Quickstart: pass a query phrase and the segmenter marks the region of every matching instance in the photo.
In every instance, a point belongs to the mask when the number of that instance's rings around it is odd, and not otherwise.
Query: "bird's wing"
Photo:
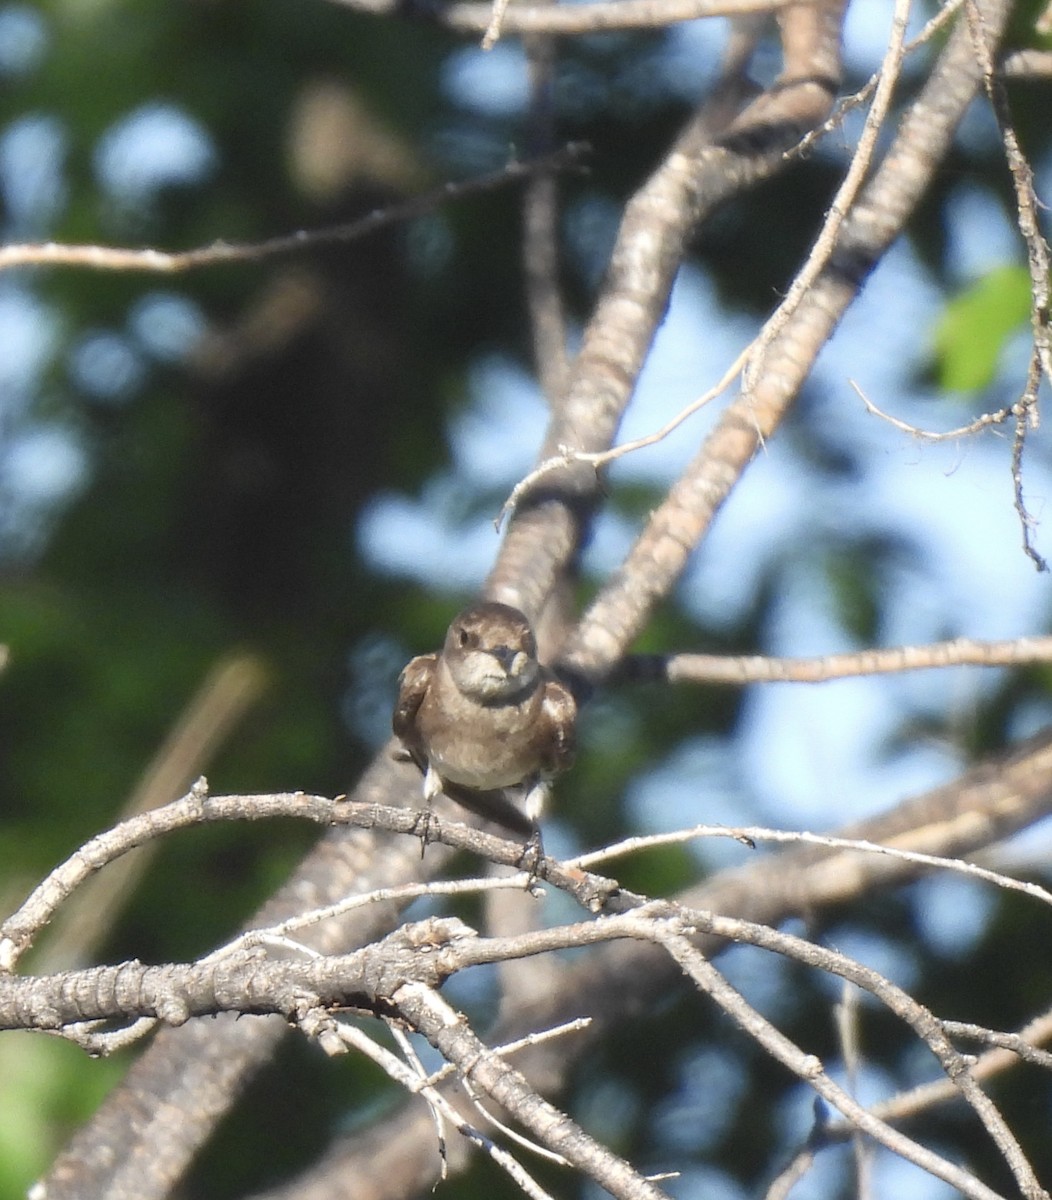
[[[574,759],[576,744],[575,728],[577,709],[576,702],[568,689],[553,678],[545,682],[541,716],[549,725],[552,734],[543,769],[546,773],[559,772],[569,767]]]
[[[400,688],[392,719],[393,732],[402,742],[408,754],[423,772],[428,768],[427,757],[417,729],[417,714],[432,679],[438,655],[434,653],[412,658],[400,675]],[[458,804],[523,836],[530,836],[535,830],[535,824],[523,815],[506,796],[504,789],[477,791],[443,780],[443,791]]]
[[[392,717],[392,728],[394,733],[403,743],[420,766],[426,765],[416,725],[417,714],[432,679],[437,654],[433,653],[412,658],[402,671],[399,678],[399,693]]]

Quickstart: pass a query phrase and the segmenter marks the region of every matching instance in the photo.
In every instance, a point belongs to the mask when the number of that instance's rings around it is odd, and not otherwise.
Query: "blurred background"
[[[213,792],[346,791],[387,734],[397,672],[410,654],[436,647],[450,617],[479,586],[499,545],[492,517],[536,455],[545,423],[523,297],[519,187],[511,184],[338,248],[175,275],[30,268],[0,271],[0,645],[0,909],[8,913],[54,864],[132,805],[164,803],[205,772]],[[439,29],[423,3],[382,19],[324,0],[0,0],[0,217],[4,242],[61,241],[174,249],[268,237],[344,221],[531,152],[527,59],[512,40],[487,53]],[[953,637],[1006,638],[1049,630],[1050,582],[1025,555],[1010,480],[1011,430],[929,445],[866,413],[851,380],[887,413],[928,429],[950,429],[1016,401],[1028,358],[1028,284],[1004,157],[987,107],[977,104],[911,234],[890,253],[825,353],[789,423],[753,466],[639,649],[816,654]],[[958,670],[794,688],[626,688],[599,696],[583,718],[581,762],[559,786],[547,844],[554,853],[704,820],[826,830],[953,777],[973,759],[1049,724],[1048,670]],[[810,1127],[811,1099],[690,1002],[672,1000],[643,1064],[632,1036],[589,1063],[568,1102],[588,1127],[647,1169],[681,1169],[675,1196],[746,1197],[762,1184],[772,1144],[792,1148]],[[588,169],[562,177],[564,289],[577,335],[603,272],[624,201],[657,162],[713,75],[728,30],[715,20],[562,42],[553,89],[558,137],[589,142]],[[860,125],[853,117],[807,158],[724,212],[698,237],[621,436],[650,433],[714,383],[778,300],[807,252]],[[120,959],[181,960],[211,948],[281,881],[315,835],[309,828],[236,825],[181,835],[69,911],[29,965],[38,970]],[[959,879],[938,878],[835,917],[821,933],[952,1016],[1015,1027],[1048,1001],[1052,967],[1032,954],[1045,915]],[[185,1188],[203,1198],[246,1194],[297,1170],[330,1132],[349,1129],[392,1099],[370,1070],[295,1046],[254,1087]],[[95,1062],[56,1040],[7,1034],[0,1042],[0,1197],[19,1197],[125,1068],[122,1058]],[[580,573],[581,604],[618,561],[715,418],[702,412],[661,444],[618,461]],[[739,950],[723,961],[736,985],[810,1047],[836,1060],[831,984]],[[724,843],[652,855],[626,867],[631,885],[661,893],[745,852]],[[1048,85],[1015,83],[1010,99],[1041,197],[1052,198]],[[892,5],[852,3],[845,42],[849,90],[861,85],[884,56]],[[866,1099],[923,1076],[913,1045],[879,1021],[859,1088]],[[1052,1089],[1039,1075],[1007,1099],[1039,1170],[1052,1175]],[[1037,551],[1051,557],[1049,443],[1043,429],[1027,441],[1024,481]],[[850,1190],[846,1155],[830,1152],[795,1196],[834,1197]],[[881,1195],[937,1197],[946,1190],[896,1163],[879,1160]],[[1047,872],[1049,831],[1035,829],[1008,851],[1020,871]],[[1019,4],[1014,44],[1035,46],[1038,4]],[[505,1194],[483,1166],[454,1194]],[[925,77],[930,47],[906,64],[905,96]],[[968,1146],[969,1131],[947,1111],[941,1138]]]

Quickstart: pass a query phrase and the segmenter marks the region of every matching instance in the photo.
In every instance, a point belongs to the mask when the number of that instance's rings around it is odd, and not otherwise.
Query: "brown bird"
[[[483,602],[463,610],[449,626],[442,651],[413,658],[400,674],[400,690],[392,721],[394,732],[424,774],[424,794],[429,803],[440,791],[469,808],[518,831],[533,832],[548,795],[550,777],[569,766],[574,752],[576,705],[571,693],[538,662],[534,633],[522,612],[501,603]]]

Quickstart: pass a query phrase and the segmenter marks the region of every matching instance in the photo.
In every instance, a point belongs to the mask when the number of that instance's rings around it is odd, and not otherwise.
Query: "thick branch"
[[[824,32],[821,54],[805,75],[791,55],[792,41],[786,37],[786,70],[773,86],[735,117],[744,90],[737,64],[682,134],[663,163],[627,205],[598,302],[571,370],[568,392],[548,430],[540,456],[546,460],[563,447],[588,453],[608,449],[668,304],[671,289],[695,228],[724,201],[785,168],[785,152],[828,114],[839,75],[838,25]],[[556,581],[574,557],[599,487],[595,474],[587,465],[575,464],[553,472],[519,504],[485,591],[487,598],[509,603],[536,618]],[[842,4],[820,6],[826,14],[832,9],[840,19]],[[813,20],[806,6],[796,22]]]
[[[692,463],[652,516],[626,560],[597,597],[565,649],[562,664],[568,671],[594,681],[604,677],[637,637],[658,601],[667,595],[720,508],[755,455],[780,424],[823,347],[872,270],[902,230],[947,151],[955,129],[983,78],[967,25],[959,20],[949,43],[916,101],[911,105],[886,156],[842,226],[832,258],[754,369],[755,383],[728,408]],[[1009,5],[1000,0],[984,15],[990,36],[999,36]]]
[[[1011,834],[1052,812],[1052,734],[1046,732],[1010,753],[979,765],[954,782],[904,802],[888,813],[840,830],[844,837],[948,856],[965,856]],[[535,1045],[521,1052],[515,1062],[531,1082],[549,1095],[564,1086],[575,1062],[618,1023],[650,1010],[677,986],[678,973],[665,954],[643,942],[623,942],[599,948],[586,959],[569,965],[553,979],[545,1004],[498,1026],[490,1040],[500,1044],[575,1018],[589,1018],[588,1034],[556,1046]],[[804,846],[772,855],[761,855],[739,868],[724,871],[676,897],[682,905],[774,927],[793,914],[817,915],[830,905],[848,903],[879,888],[900,884],[924,873],[916,863],[858,852]],[[403,1109],[363,1136],[338,1141],[317,1165],[291,1188],[266,1192],[266,1200],[396,1200],[423,1190],[434,1179],[433,1131],[426,1118]],[[729,943],[716,936],[702,936],[693,943],[708,956],[718,955]]]
[[[85,1195],[112,1200],[146,1200],[169,1193],[202,1145],[257,1069],[270,1057],[289,1027],[280,1017],[243,1020],[220,1016],[210,1021],[191,1021],[180,1028],[164,1028],[90,1120],[77,1132],[53,1165],[45,1184],[50,1200],[76,1200]],[[333,830],[309,854],[296,873],[249,923],[258,928],[350,896],[438,874],[449,855],[442,846],[432,846],[423,860],[414,839],[377,837],[367,830]],[[389,931],[400,908],[388,903],[358,910],[300,932],[299,939],[319,952],[334,953],[365,944]],[[354,793],[364,803],[404,803],[410,796],[419,799],[419,774],[383,753],[367,772]]]
[[[713,146],[710,118],[698,117],[628,209],[607,283],[574,368],[569,392],[548,435],[546,454],[561,444],[593,451],[609,445],[666,304],[671,285],[696,222],[729,196],[782,168],[784,150],[829,110],[830,76],[821,72],[818,79],[786,79],[727,128],[727,112],[715,125],[725,135]],[[51,1198],[86,1195],[145,1200],[167,1193],[251,1072],[271,1051],[284,1026],[280,1020],[217,1020],[165,1031],[60,1159],[45,1185]],[[487,592],[537,614],[575,553],[595,492],[594,475],[588,468],[569,469],[529,499],[514,519]],[[443,858],[432,848],[422,866],[414,844],[388,846],[361,832],[327,837],[255,922],[268,923],[350,893],[396,883],[440,868]],[[694,545],[696,521],[668,520],[665,514],[658,539],[628,565],[575,642],[575,660],[586,673],[603,674],[624,650],[654,599],[668,590],[686,558],[681,533]],[[803,345],[821,341],[840,313],[828,319],[804,305],[767,360],[771,396],[758,395],[722,427],[726,443],[711,447],[717,480],[686,485],[702,492],[702,524],[714,513],[757,443],[757,431],[772,428],[799,382],[794,368]],[[865,256],[897,233],[902,215],[897,212],[884,242],[879,211],[868,215],[856,243],[845,244],[834,271],[850,299],[873,259]],[[324,925],[311,935],[311,944],[326,950],[342,949],[378,935],[392,915],[372,910]],[[419,782],[402,768],[380,758],[354,796],[387,804],[416,791]],[[947,121],[934,96],[926,118],[941,133],[922,150],[937,162],[945,143]],[[620,1011],[631,1002],[618,966],[617,984],[606,989]],[[966,63],[956,63],[967,96],[975,86]],[[656,572],[653,590],[645,572]],[[590,994],[576,990],[574,1003]],[[835,302],[835,291],[821,303]]]
[[[205,962],[148,966],[135,962],[42,976],[0,976],[0,1029],[54,1030],[84,1021],[154,1017],[178,1026],[193,1017],[228,1012],[244,1014],[280,1014],[290,1019],[315,1006],[378,1009],[408,980],[438,987],[455,966],[438,953],[447,942],[471,934],[457,919],[434,920],[403,927],[376,944],[348,955],[309,958],[304,961],[264,961],[257,951],[242,952]]]

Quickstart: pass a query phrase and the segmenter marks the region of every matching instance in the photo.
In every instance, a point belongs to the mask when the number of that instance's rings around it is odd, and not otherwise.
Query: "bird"
[[[575,748],[576,701],[570,691],[538,660],[535,635],[525,614],[510,605],[487,601],[463,609],[450,624],[441,651],[412,658],[402,671],[391,725],[403,751],[424,772],[423,793],[429,805],[440,792],[468,808],[517,832],[533,835],[549,794],[551,777],[571,765]]]

